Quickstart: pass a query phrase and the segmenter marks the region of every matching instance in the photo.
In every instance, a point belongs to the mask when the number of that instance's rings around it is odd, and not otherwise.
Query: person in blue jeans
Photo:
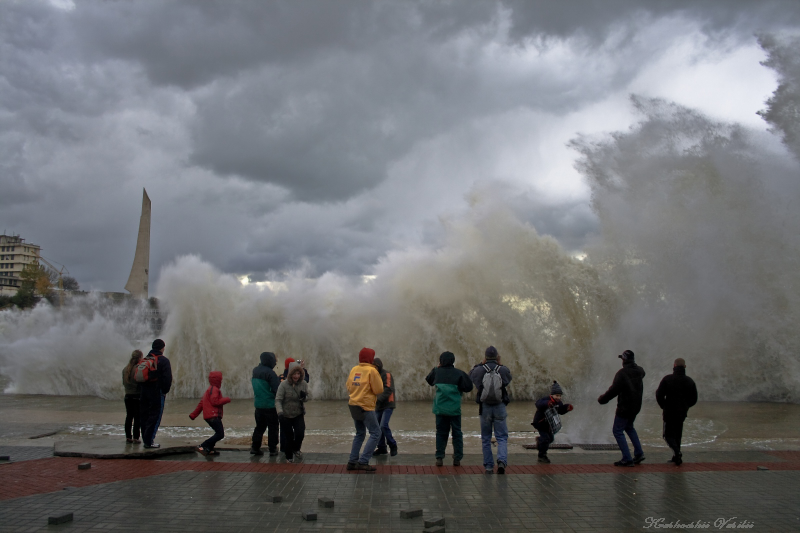
[[[500,357],[497,350],[494,346],[489,346],[485,351],[485,357],[482,363],[474,366],[470,373],[470,378],[477,389],[476,401],[479,405],[483,456],[483,461],[486,474],[494,474],[494,460],[491,446],[492,432],[496,440],[498,449],[497,474],[504,474],[508,464],[507,442],[508,438],[506,407],[510,401],[507,388],[512,379],[510,369],[500,364]]]
[[[380,438],[381,432],[375,410],[378,395],[383,392],[383,386],[380,374],[374,363],[375,351],[369,348],[363,348],[359,354],[359,364],[351,369],[346,385],[349,396],[348,404],[356,430],[346,470],[363,470],[374,474],[376,467],[370,465],[369,462]],[[367,430],[370,436],[362,453],[360,448],[364,442]]]
[[[622,459],[614,463],[615,466],[632,467],[642,462],[645,458],[638,436],[633,424],[642,407],[644,369],[640,367],[635,363],[633,350],[626,350],[617,357],[622,359],[623,368],[617,372],[610,388],[597,399],[600,404],[606,404],[615,397],[618,397],[617,407],[613,424],[612,432],[622,453]],[[629,437],[634,448],[634,456],[631,457],[625,434]]]
[[[397,456],[398,450],[397,443],[393,436],[389,425],[391,417],[396,406],[395,401],[395,387],[393,377],[391,373],[384,369],[382,361],[375,356],[373,363],[379,371],[383,385],[383,392],[377,396],[375,411],[381,430],[381,435],[373,455],[385,455],[389,453],[393,456]]]

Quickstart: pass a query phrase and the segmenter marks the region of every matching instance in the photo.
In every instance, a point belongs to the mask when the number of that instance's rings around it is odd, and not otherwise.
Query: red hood
[[[359,363],[366,363],[373,364],[374,359],[375,355],[375,350],[368,348],[362,348],[359,354]]]
[[[220,388],[222,381],[222,372],[218,371],[212,371],[209,375],[209,383],[213,386]]]
[[[290,364],[291,363],[295,362],[295,359],[290,357],[285,359],[285,369],[289,370],[288,369]]]

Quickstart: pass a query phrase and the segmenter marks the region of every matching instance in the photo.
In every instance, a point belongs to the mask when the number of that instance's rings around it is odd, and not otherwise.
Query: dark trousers
[[[216,443],[224,438],[224,429],[222,421],[218,416],[210,419],[204,419],[215,432],[214,435],[209,438],[200,445],[205,451],[213,451]]]
[[[282,417],[280,420],[280,442],[281,450],[284,452],[287,459],[291,459],[296,451],[300,451],[304,436],[305,429],[304,414],[293,418]]]
[[[453,451],[453,459],[460,461],[463,457],[463,434],[461,428],[461,416],[435,415],[436,425],[436,450],[435,457],[443,459],[445,455],[446,446],[450,432],[452,431]]]
[[[673,451],[676,457],[680,455],[680,449],[684,417],[672,417],[664,416],[663,421],[663,437],[667,444]]]
[[[538,456],[541,457],[546,456],[550,445],[554,440],[554,435],[549,429],[549,425],[545,420],[545,424],[547,424],[547,429],[537,427],[536,429],[539,431],[538,446]]]
[[[159,388],[143,388],[140,399],[140,421],[142,438],[144,445],[148,446],[152,445],[157,427],[161,416],[162,405],[162,397]]]
[[[279,438],[279,419],[275,408],[255,408],[255,416],[256,426],[252,438],[252,448],[259,451],[262,445],[264,432],[268,430],[268,447],[271,452],[277,449]]]
[[[139,395],[126,395],[124,401],[126,410],[125,429],[126,439],[140,439],[140,400]]]

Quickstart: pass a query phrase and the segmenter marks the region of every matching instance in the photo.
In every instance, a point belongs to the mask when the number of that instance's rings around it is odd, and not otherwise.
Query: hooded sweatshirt
[[[698,398],[696,386],[693,380],[685,374],[685,366],[675,366],[672,374],[663,378],[656,392],[656,399],[659,405],[663,410],[663,415],[664,419],[678,419],[682,420],[686,418],[689,408],[696,404]]]
[[[632,360],[623,361],[623,368],[618,371],[615,376],[611,386],[598,400],[600,404],[606,404],[615,397],[619,397],[616,411],[616,415],[623,419],[632,420],[637,416],[641,409],[643,392],[643,378],[646,372]]]
[[[193,421],[202,410],[204,420],[219,417],[221,420],[223,416],[223,405],[231,402],[230,398],[222,396],[220,389],[222,381],[222,373],[218,371],[212,371],[209,375],[209,380],[210,386],[206,391],[194,411],[189,416]]]
[[[254,404],[256,409],[270,409],[275,408],[275,396],[281,381],[273,369],[276,364],[276,357],[274,353],[270,352],[263,352],[260,356],[261,363],[253,369],[251,382],[254,392]]]
[[[373,363],[379,371],[384,389],[382,393],[378,394],[376,402],[376,411],[382,411],[388,409],[395,409],[395,387],[392,374],[384,369],[382,362],[379,358],[374,358]]]
[[[349,396],[349,405],[361,407],[365,411],[374,411],[377,399],[377,395],[382,393],[384,389],[380,374],[373,363],[375,355],[375,351],[368,348],[363,348],[359,355],[359,365],[352,368],[348,377],[346,385]]]
[[[280,383],[275,399],[275,405],[278,415],[288,418],[295,418],[305,413],[303,403],[307,401],[307,383],[301,378],[298,383],[294,383],[288,378]],[[291,376],[295,371],[301,371],[302,377],[302,368],[297,362],[292,362],[289,366],[287,376]]]
[[[433,405],[433,413],[437,415],[456,416],[461,416],[461,394],[470,392],[473,388],[473,384],[468,375],[463,371],[454,367],[455,357],[451,352],[444,352],[439,356],[440,366],[433,368],[426,378],[427,384],[437,387]]]

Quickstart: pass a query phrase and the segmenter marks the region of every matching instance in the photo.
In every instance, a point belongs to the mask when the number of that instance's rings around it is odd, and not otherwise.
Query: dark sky
[[[365,275],[390,251],[437,244],[441,218],[458,214],[479,197],[509,205],[518,215],[577,254],[596,229],[585,182],[573,166],[577,156],[565,144],[577,135],[625,130],[636,120],[629,95],[665,98],[719,119],[759,130],[768,128],[756,113],[776,87],[776,73],[759,63],[767,57],[756,41],[759,34],[798,34],[800,6],[796,1],[723,1],[492,2],[234,1],[92,2],[0,1],[0,229],[42,246],[44,258],[64,264],[85,289],[121,291],[132,263],[143,186],[148,190],[153,205],[151,273],[182,254],[197,254],[223,271],[260,280],[300,268],[313,277],[329,271],[350,275]]]

